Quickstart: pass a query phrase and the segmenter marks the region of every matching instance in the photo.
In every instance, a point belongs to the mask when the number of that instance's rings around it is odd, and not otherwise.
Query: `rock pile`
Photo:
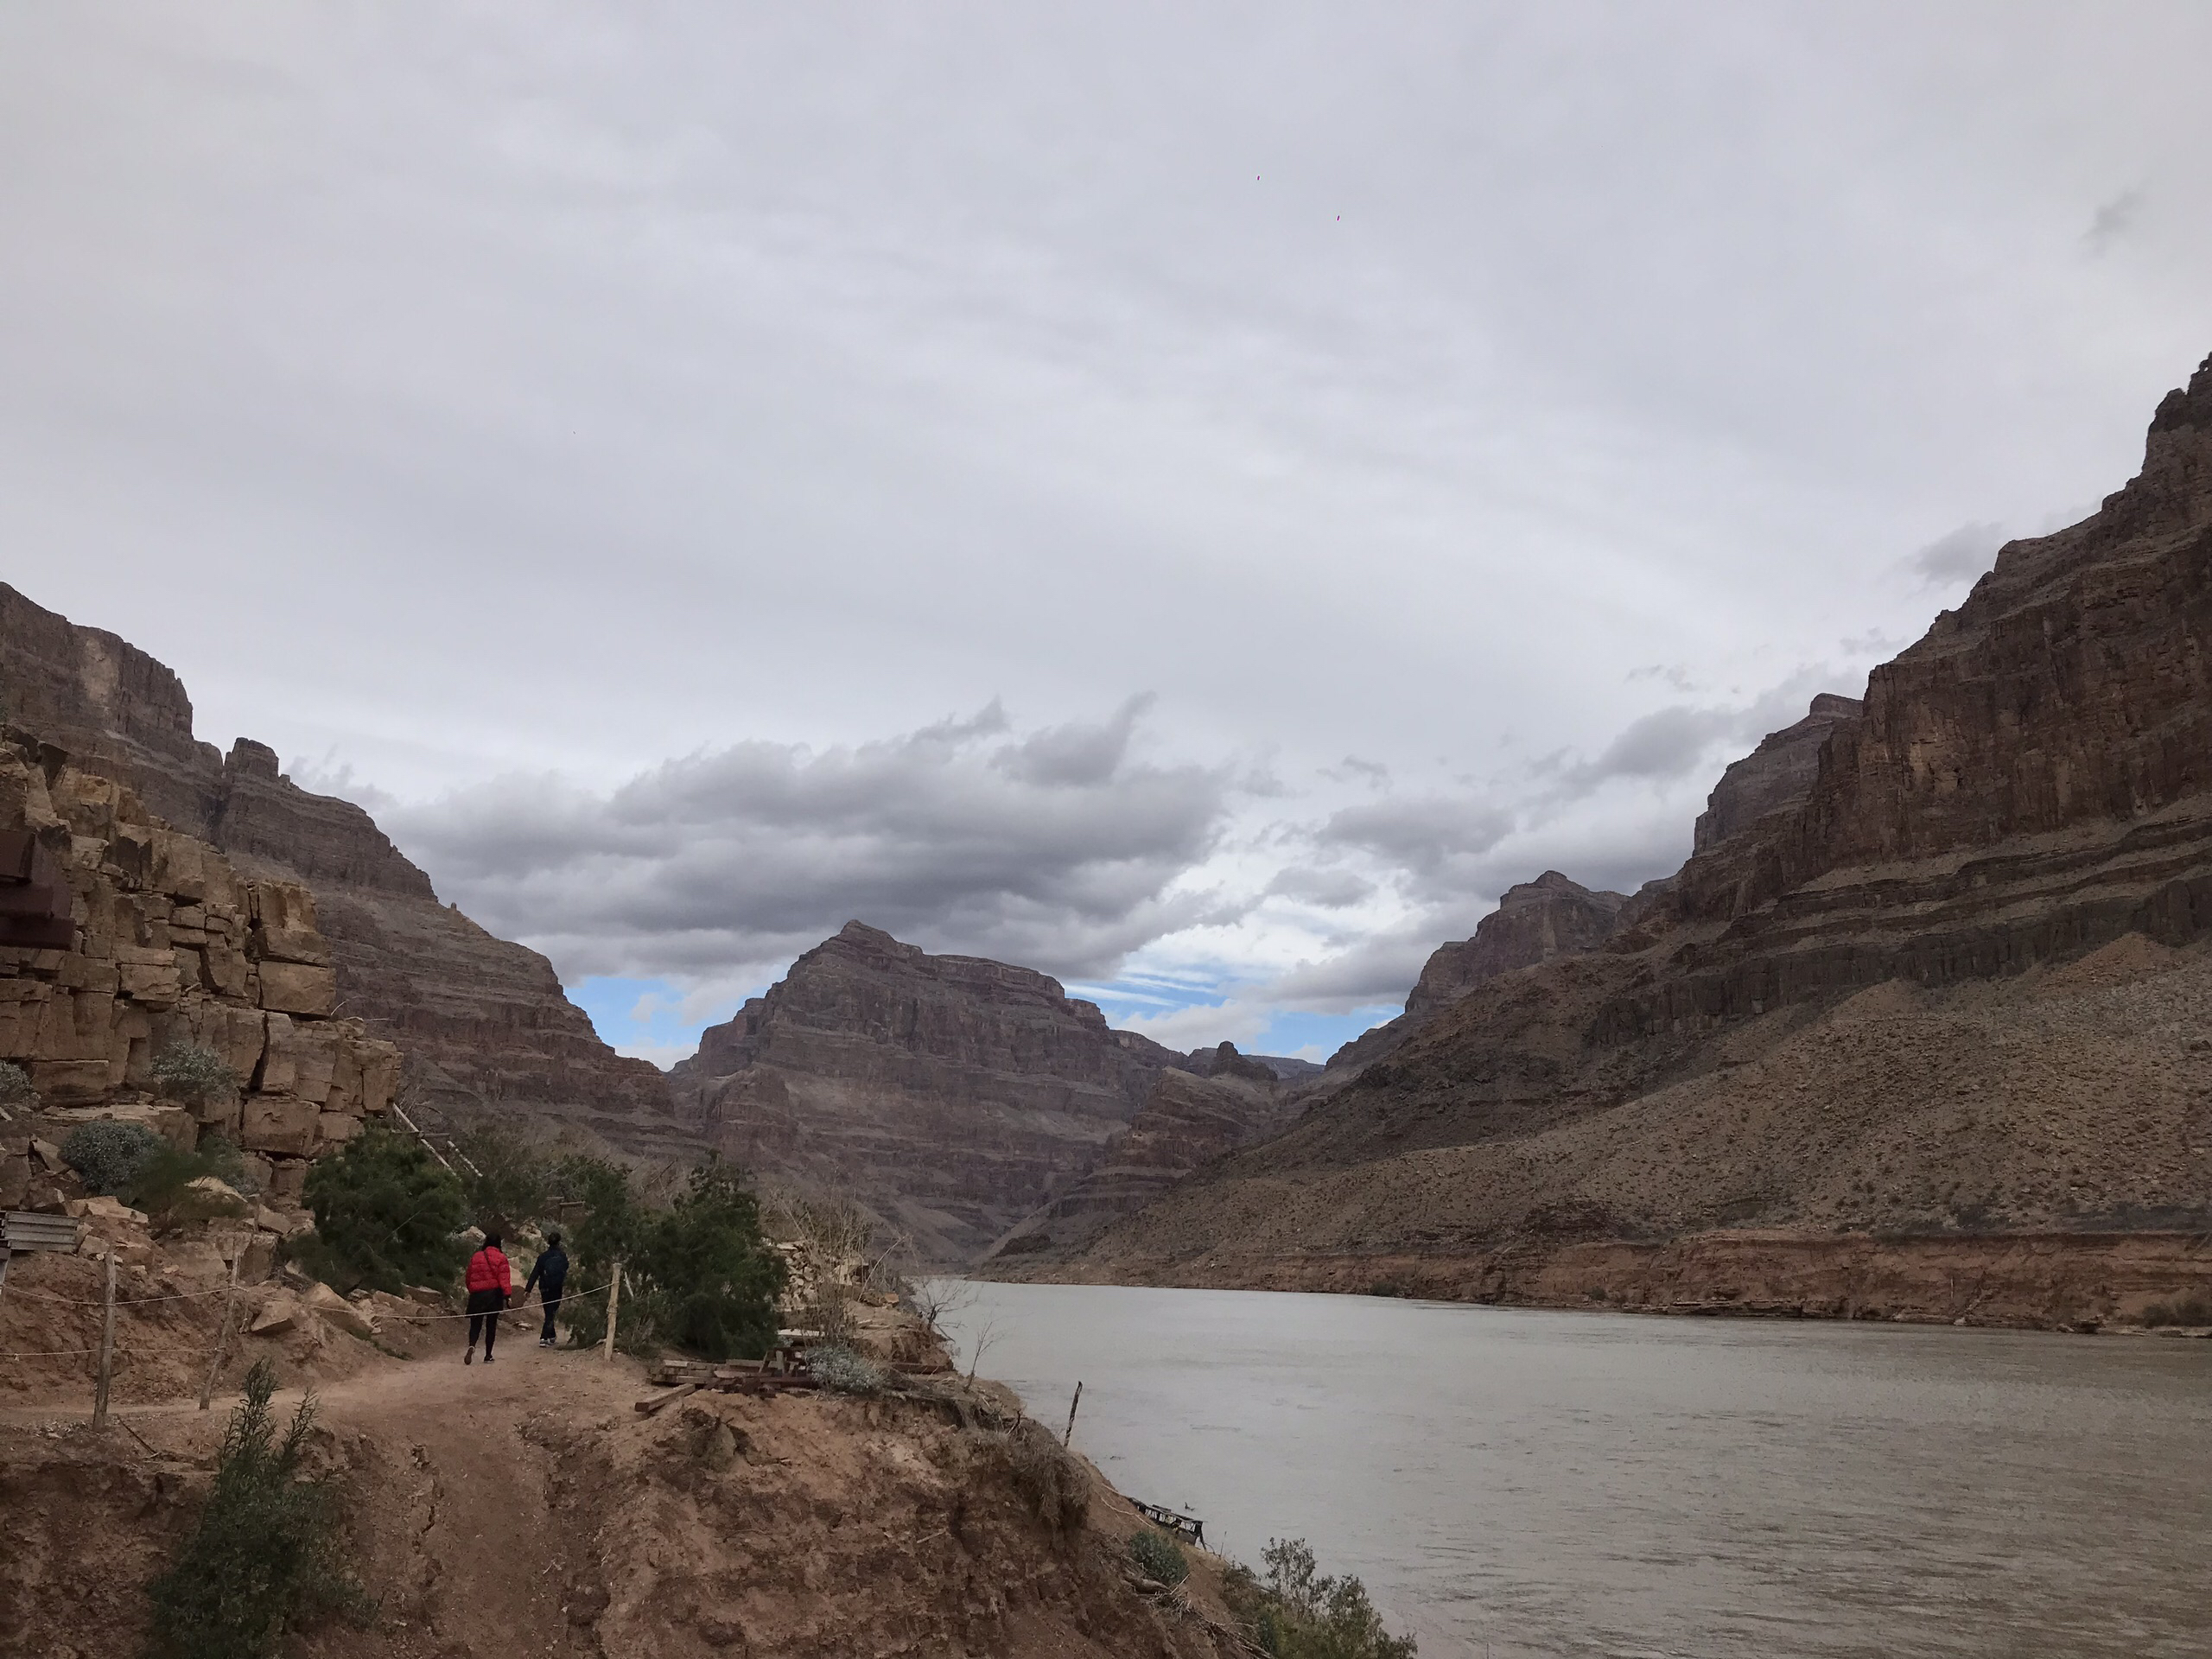
[[[16,848],[22,879],[0,891],[39,893],[31,929],[15,925],[25,912],[0,909],[0,1058],[20,1067],[37,1096],[35,1108],[19,1103],[0,1131],[0,1208],[58,1206],[55,1143],[76,1123],[103,1117],[142,1122],[187,1150],[204,1134],[219,1134],[245,1151],[271,1195],[296,1198],[308,1160],[346,1141],[391,1105],[401,1062],[397,1049],[338,1013],[337,981],[310,892],[296,881],[247,878],[210,844],[175,830],[144,810],[131,789],[24,732],[0,728],[0,854]],[[157,1056],[181,1046],[213,1050],[240,1084],[186,1105],[163,1100],[154,1069]]]

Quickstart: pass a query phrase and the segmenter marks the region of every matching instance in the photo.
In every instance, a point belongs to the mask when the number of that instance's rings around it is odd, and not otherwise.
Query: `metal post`
[[[95,1403],[92,1427],[97,1429],[104,1428],[108,1414],[111,1367],[118,1255],[112,1239],[107,1243],[102,1334],[99,1356]]]
[[[1078,1379],[1072,1396],[1066,1429],[1064,1434],[1064,1447],[1071,1446],[1073,1428],[1083,1389],[1082,1382]]]
[[[198,1401],[198,1409],[209,1410],[213,1389],[225,1358],[232,1331],[239,1263],[245,1253],[246,1243],[241,1239],[232,1256],[218,1344]]]
[[[603,1358],[610,1362],[614,1356],[617,1314],[622,1280],[622,1263],[618,1260],[613,1265],[613,1279],[610,1285],[606,1330],[603,1340]]]

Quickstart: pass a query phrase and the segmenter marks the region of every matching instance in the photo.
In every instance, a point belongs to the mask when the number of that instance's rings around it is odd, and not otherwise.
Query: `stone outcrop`
[[[1854,721],[1864,712],[1861,701],[1832,693],[1815,696],[1807,715],[1789,727],[1767,735],[1751,754],[1730,765],[1709,796],[1707,809],[1694,823],[1694,849],[1701,851],[1750,828],[1768,813],[1796,807],[1807,798],[1818,775],[1821,750],[1831,731],[1840,721]]]
[[[1110,1138],[1090,1167],[999,1239],[981,1268],[990,1276],[1022,1277],[1044,1262],[1061,1260],[1115,1220],[1136,1213],[1189,1173],[1238,1148],[1280,1131],[1298,1110],[1294,1096],[1267,1065],[1237,1053],[1230,1043],[1191,1057],[1211,1066],[1205,1074],[1177,1069],[1159,1073],[1141,1109],[1127,1128]]]
[[[0,881],[0,893],[41,894],[41,907],[0,911],[0,1059],[21,1068],[39,1100],[16,1106],[0,1145],[11,1166],[0,1185],[10,1203],[35,1204],[52,1160],[34,1144],[53,1145],[77,1122],[118,1116],[147,1123],[188,1151],[203,1133],[220,1134],[257,1160],[268,1191],[296,1198],[308,1160],[348,1140],[391,1106],[400,1069],[400,1052],[356,1019],[336,1017],[336,977],[310,893],[297,882],[245,877],[214,848],[155,819],[130,789],[20,728],[0,729],[0,844],[22,879]],[[154,1073],[156,1058],[180,1045],[213,1050],[242,1085],[188,1107],[163,1102]]]
[[[1096,1240],[1086,1259],[1209,1282],[1198,1264],[1244,1261],[1556,1252],[1566,1240],[1662,1241],[1730,1229],[1928,1236],[2110,1232],[2212,1225],[2212,1148],[2202,1104],[2212,1072],[2199,1033],[2212,1016],[2212,359],[2152,421],[2142,473],[2080,525],[2006,547],[1961,607],[1871,678],[1861,709],[1831,703],[1723,780],[1699,846],[1676,878],[1634,900],[1602,946],[1490,979],[1462,995],[1384,1058],[1333,1076],[1291,1131],[1217,1165]]]
[[[491,1107],[588,1129],[625,1151],[683,1158],[698,1151],[676,1122],[664,1077],[650,1064],[615,1055],[565,995],[550,963],[536,951],[495,938],[437,899],[429,878],[393,845],[361,807],[295,786],[266,746],[241,738],[226,754],[194,737],[192,705],[179,678],[163,664],[112,633],[73,624],[0,583],[0,716],[69,751],[80,768],[119,780],[155,818],[220,851],[244,876],[300,885],[310,893],[327,954],[305,975],[279,967],[275,994],[312,1003],[321,993],[404,1051],[410,1106],[447,1115]]]
[[[1342,1046],[1330,1061],[1331,1068],[1365,1065],[1392,1052],[1446,1008],[1475,988],[1496,977],[1566,955],[1593,950],[1613,936],[1630,899],[1616,892],[1588,890],[1557,871],[1548,871],[1533,881],[1515,886],[1502,897],[1498,909],[1479,923],[1472,938],[1443,945],[1430,957],[1400,1016]]]
[[[971,957],[931,956],[856,921],[796,961],[784,980],[702,1036],[699,1051],[671,1075],[686,1116],[728,1155],[770,1179],[851,1195],[912,1237],[926,1258],[941,1262],[968,1261],[1089,1163],[1100,1147],[1136,1115],[1157,1075],[1184,1058],[1134,1033],[1112,1030],[1094,1004],[1067,997],[1057,981],[1031,970]]]

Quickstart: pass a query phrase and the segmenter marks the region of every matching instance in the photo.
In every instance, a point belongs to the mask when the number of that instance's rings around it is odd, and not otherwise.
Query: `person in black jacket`
[[[569,1262],[558,1231],[549,1233],[545,1249],[537,1256],[524,1288],[525,1300],[531,1287],[539,1287],[544,1312],[540,1348],[553,1348],[556,1344],[556,1319],[564,1287]]]

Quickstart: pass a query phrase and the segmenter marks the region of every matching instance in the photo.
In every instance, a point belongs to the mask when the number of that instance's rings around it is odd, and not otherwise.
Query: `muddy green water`
[[[1319,1295],[981,1284],[953,1323],[967,1342],[988,1331],[982,1364],[1058,1428],[1077,1378],[1085,1385],[1075,1440],[1126,1493],[1201,1514],[1212,1545],[1255,1563],[1270,1536],[1305,1536],[1327,1566],[1357,1572],[1396,1625],[1418,1634],[1424,1656],[1630,1656],[1676,1659],[1931,1656],[2212,1656],[2212,1342],[1519,1311]]]

